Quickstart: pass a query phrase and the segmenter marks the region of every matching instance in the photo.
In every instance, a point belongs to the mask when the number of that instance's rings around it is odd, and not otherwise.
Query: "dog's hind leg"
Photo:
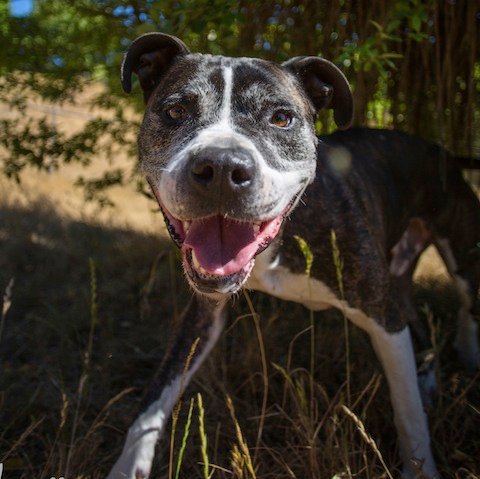
[[[223,328],[224,322],[224,303],[218,303],[203,297],[194,296],[175,328],[174,339],[148,395],[144,410],[129,429],[122,453],[110,472],[107,479],[145,479],[149,476],[156,443],[165,428],[166,423],[177,401],[190,380],[218,339]]]
[[[450,241],[446,239],[438,239],[435,244],[459,293],[460,303],[457,320],[457,328],[454,345],[461,360],[467,368],[472,369],[480,367],[480,348],[478,340],[478,324],[474,318],[474,312],[477,301],[477,294],[480,282],[480,245],[472,241],[472,246],[465,251],[459,251],[458,248],[453,249],[450,245]]]
[[[439,477],[430,447],[430,439],[427,422],[419,391],[414,354],[410,333],[408,326],[399,332],[393,333],[388,332],[373,320],[369,320],[369,324],[365,328],[369,334],[374,348],[384,369],[390,390],[390,395],[394,412],[394,419],[399,439],[399,443],[403,464],[402,478],[409,479],[424,477],[430,479]],[[421,469],[423,475],[418,474]]]
[[[419,259],[421,255],[429,245],[431,241],[431,233],[424,220],[418,217],[413,217],[399,240],[390,251],[390,259],[389,270],[393,287],[398,298],[409,317],[409,322],[415,336],[421,343],[423,348],[429,347],[429,340],[427,332],[420,321],[411,300],[413,293],[413,275]]]
[[[436,392],[435,359],[432,353],[432,346],[427,329],[422,321],[420,321],[412,301],[413,289],[413,275],[419,259],[424,250],[429,246],[432,234],[425,221],[418,217],[414,217],[410,221],[408,226],[400,239],[391,251],[391,258],[389,266],[392,288],[403,313],[408,319],[412,332],[420,346],[420,355],[418,373],[418,381],[423,402],[427,406],[432,405],[434,396]]]

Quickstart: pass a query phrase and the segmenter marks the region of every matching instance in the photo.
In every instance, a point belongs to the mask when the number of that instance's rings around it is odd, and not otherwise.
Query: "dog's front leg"
[[[425,477],[431,479],[439,477],[430,447],[430,437],[428,429],[427,420],[423,407],[418,386],[416,368],[413,348],[410,333],[408,326],[398,333],[389,333],[373,321],[368,330],[373,346],[382,365],[389,385],[395,423],[398,434],[403,467],[402,477],[406,479],[413,479],[417,477]],[[418,475],[421,468],[423,475]]]
[[[224,320],[225,301],[216,301],[195,295],[175,326],[174,339],[168,352],[164,359],[157,378],[149,392],[143,411],[130,428],[120,457],[115,464],[109,474],[107,479],[144,479],[149,476],[156,443],[163,431],[176,402],[193,375],[199,367],[218,339],[223,328]]]

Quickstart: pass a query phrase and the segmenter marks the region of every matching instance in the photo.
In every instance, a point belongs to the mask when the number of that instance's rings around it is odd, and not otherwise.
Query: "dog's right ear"
[[[349,127],[353,118],[353,100],[351,90],[348,82],[341,70],[332,63],[320,57],[310,56],[302,56],[298,57],[294,57],[281,65],[286,68],[295,75],[302,85],[313,105],[317,111],[323,108],[330,108],[334,110],[334,118],[337,125],[340,129],[345,129]]]
[[[173,36],[162,33],[155,32],[142,35],[133,41],[124,57],[121,68],[121,78],[122,86],[125,92],[131,93],[131,77],[133,72],[138,76],[141,87],[144,93],[144,99],[146,104],[150,95],[159,82],[163,74],[176,56],[190,53],[188,47],[179,39]]]

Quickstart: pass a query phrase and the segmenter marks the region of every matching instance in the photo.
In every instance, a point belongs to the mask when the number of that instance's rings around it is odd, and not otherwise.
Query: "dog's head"
[[[131,74],[136,73],[144,93],[146,110],[138,141],[141,166],[159,203],[171,236],[181,249],[187,278],[196,291],[205,294],[228,294],[237,291],[246,280],[253,266],[255,256],[269,245],[278,233],[283,222],[315,175],[317,139],[313,125],[317,111],[325,107],[334,109],[334,117],[339,127],[348,127],[352,116],[352,98],[347,80],[335,65],[319,57],[296,57],[281,65],[258,59],[192,54],[180,39],[161,33],[150,33],[137,38],[126,53],[122,67],[122,85],[128,93],[131,89]]]

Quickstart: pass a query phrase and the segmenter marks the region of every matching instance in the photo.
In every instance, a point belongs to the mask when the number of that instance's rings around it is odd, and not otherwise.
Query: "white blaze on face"
[[[230,147],[234,142],[239,144],[240,135],[235,133],[231,118],[232,108],[233,76],[233,70],[231,66],[225,66],[221,68],[224,81],[224,86],[218,119],[214,123],[199,131],[195,137],[188,143],[182,147],[182,148],[170,162],[164,170],[168,173],[174,173],[187,159],[189,154],[206,146]],[[208,104],[211,106],[216,103]],[[207,112],[206,117],[210,116]],[[248,140],[248,144],[252,143]]]
[[[233,71],[231,66],[223,67],[224,87],[221,114],[219,124],[231,126],[231,121],[230,123],[231,115],[231,105],[233,86]]]

